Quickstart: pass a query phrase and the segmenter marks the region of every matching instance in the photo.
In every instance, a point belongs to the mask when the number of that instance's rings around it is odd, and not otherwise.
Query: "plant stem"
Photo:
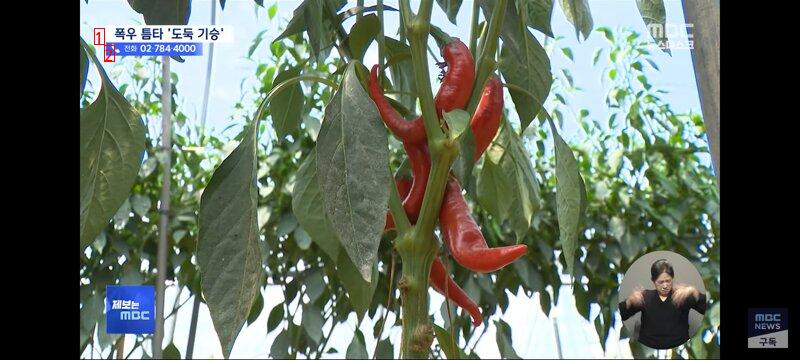
[[[444,135],[440,127],[438,118],[436,114],[432,91],[430,84],[430,77],[427,58],[427,42],[430,29],[430,16],[433,0],[423,0],[420,5],[420,9],[417,16],[413,17],[408,28],[409,39],[416,84],[429,146],[432,152],[434,151],[434,145],[438,140],[443,139]]]
[[[469,47],[471,51],[473,58],[477,55],[477,43],[478,35],[479,15],[479,11],[478,0],[473,1],[472,11],[470,33],[470,43]]]
[[[379,59],[378,60],[380,70],[384,70],[384,50],[385,46],[384,41],[384,27],[383,4],[383,0],[377,0],[377,14],[380,24],[379,32],[377,36],[378,50]],[[382,85],[382,79],[380,76],[378,79],[380,84]]]
[[[390,312],[391,302],[393,295],[393,283],[395,267],[395,255],[392,250],[392,256],[390,273],[387,299],[387,303],[385,307],[384,313],[378,334],[376,340],[376,345],[373,352],[373,359],[375,359],[377,355],[377,351],[386,321]]]
[[[116,359],[123,359],[124,350],[124,346],[125,334],[122,334],[118,339],[115,345],[116,353]]]
[[[170,71],[170,59],[167,55],[162,60],[162,150],[165,154],[164,158],[162,186],[160,199],[159,238],[157,250],[157,266],[158,272],[156,286],[156,327],[152,350],[154,358],[162,358],[162,345],[164,334],[164,305],[168,240],[167,234],[169,226],[171,171],[171,95],[172,91]]]
[[[411,241],[398,242],[398,252],[403,260],[403,273],[398,286],[401,292],[402,302],[403,329],[401,342],[402,352],[405,358],[426,358],[433,340],[433,328],[429,322],[428,311],[429,306],[428,291],[428,279],[431,265],[436,255],[437,244],[428,237],[412,237],[407,235],[403,238]]]
[[[337,22],[338,24],[335,30],[339,45],[336,46],[342,57],[348,62],[352,59],[352,55],[349,48],[341,45],[343,45],[347,36],[347,34],[344,28],[341,24],[341,22]],[[336,10],[330,6],[327,1],[323,1],[323,8],[327,11],[332,20],[337,18]],[[361,15],[359,12],[359,16]]]
[[[457,143],[453,143],[448,146],[437,145],[438,151],[431,150],[432,162],[431,171],[429,175],[428,182],[425,192],[418,221],[416,225],[416,232],[415,236],[427,239],[433,232],[440,210],[449,171],[452,164],[459,152]],[[448,141],[444,140],[440,143],[445,143]]]
[[[405,212],[395,181],[391,181],[389,185],[390,187],[390,192],[389,207],[397,230],[400,235],[407,233],[412,227],[412,226]],[[390,173],[390,178],[394,178],[393,177]]]
[[[199,311],[200,299],[198,294],[195,294],[192,312],[190,324],[189,337],[187,346],[186,351],[186,359],[192,359],[193,353],[194,344],[196,336],[197,324],[198,315]]]
[[[484,83],[488,77],[495,69],[496,62],[495,58],[501,27],[503,21],[507,0],[497,0],[492,11],[492,15],[488,23],[488,30],[486,33],[486,40],[480,49],[480,54],[476,61],[476,75],[472,93],[470,99],[468,110],[470,114],[474,113],[478,103],[480,95],[482,92]]]

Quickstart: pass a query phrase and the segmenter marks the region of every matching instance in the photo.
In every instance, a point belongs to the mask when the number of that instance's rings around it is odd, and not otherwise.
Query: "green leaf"
[[[453,338],[447,330],[435,324],[433,324],[435,335],[438,341],[440,346],[448,359],[459,359],[459,349]]]
[[[190,8],[191,4],[191,0],[174,0],[164,1],[142,0],[128,0],[128,2],[135,11],[143,15],[146,25],[187,25],[191,12]]]
[[[524,131],[539,113],[549,93],[553,80],[551,70],[550,61],[543,47],[528,29],[522,24],[513,1],[508,1],[501,32],[503,43],[500,56],[499,68],[507,84],[521,88],[522,90],[508,88],[521,123],[521,131]],[[482,4],[484,14],[488,14],[490,8]],[[494,0],[486,2],[494,6]]]
[[[656,42],[659,45],[667,45],[666,49],[659,46],[664,52],[671,55],[670,49],[668,47],[666,32],[666,14],[663,0],[636,0],[637,7],[648,30],[651,36]]]
[[[301,326],[311,339],[315,342],[319,343],[323,336],[322,329],[325,320],[324,319],[321,310],[311,305],[304,305],[303,308],[302,315]]]
[[[720,302],[718,301],[709,309],[707,317],[710,323],[714,328],[719,327],[720,323]]]
[[[573,24],[576,30],[576,35],[579,39],[579,34],[583,34],[585,40],[587,39],[593,27],[593,22],[588,2],[587,0],[561,0],[560,2],[565,16],[569,22]]]
[[[296,181],[293,189],[292,202],[292,210],[300,225],[311,237],[314,242],[334,261],[338,259],[340,247],[338,238],[333,229],[322,206],[322,193],[318,181],[316,165],[316,150],[313,150],[299,168],[296,174]]]
[[[371,281],[371,270],[376,260],[377,252],[384,226],[391,179],[388,167],[389,155],[386,131],[374,103],[368,96],[356,76],[355,67],[358,62],[353,60],[348,66],[341,85],[325,109],[324,119],[317,142],[317,167],[318,181],[322,190],[324,207],[335,233],[365,281]]]
[[[584,319],[589,320],[590,310],[590,301],[587,292],[580,286],[576,286],[572,289],[574,289],[575,304],[578,312]]]
[[[372,6],[364,6],[366,7],[359,6],[355,6],[348,9],[337,14],[338,23],[342,23],[346,20],[350,18],[359,14],[365,14],[369,12],[377,12],[377,4]],[[383,4],[383,12],[392,11],[398,12],[399,10],[393,7]]]
[[[625,225],[622,219],[617,216],[613,216],[609,224],[609,229],[612,236],[617,239],[621,240],[625,233]]]
[[[605,37],[610,43],[614,43],[615,42],[614,39],[613,31],[607,27],[601,27],[596,30],[596,31],[601,32],[603,33]]]
[[[99,321],[103,314],[104,304],[104,300],[101,294],[96,293],[90,296],[82,305],[83,305],[80,311],[80,325],[85,330],[91,332],[97,322]]]
[[[83,43],[81,41],[80,48],[80,95],[79,99],[82,98],[88,74],[89,64],[89,59],[83,47]]]
[[[312,53],[318,62],[322,63],[328,56],[331,49],[327,47],[334,42],[334,34],[329,25],[328,17],[324,8],[324,4],[325,0],[312,0],[305,9],[304,14],[307,32],[309,39],[309,43],[311,46]]]
[[[592,62],[593,66],[596,65],[603,50],[603,48],[600,48],[596,49],[592,58]]]
[[[645,60],[656,70],[659,71],[659,69],[655,62],[649,58]]]
[[[140,116],[111,83],[104,69],[93,53],[89,53],[101,76],[102,84],[97,100],[80,111],[80,226],[81,230],[80,243],[82,250],[95,239],[119,208],[127,199],[139,171],[145,148],[145,126]],[[85,52],[89,52],[87,44],[80,39]]]
[[[359,329],[356,329],[352,340],[346,351],[346,358],[351,359],[369,359],[367,352],[363,335]]]
[[[316,301],[323,292],[326,286],[323,277],[322,272],[318,269],[314,269],[307,273],[304,283],[306,287],[306,295],[308,295],[310,302]]]
[[[134,194],[130,199],[133,211],[141,217],[145,217],[149,211],[152,205],[151,199],[147,196],[139,194]]]
[[[277,3],[273,3],[268,9],[268,17],[273,20],[277,13]],[[261,6],[263,7],[263,0],[261,0],[262,2]]]
[[[337,271],[344,286],[351,304],[357,315],[359,322],[369,308],[377,285],[377,281],[370,282],[366,282],[361,275],[359,271],[345,252],[340,252],[337,264]],[[378,272],[377,263],[372,267],[371,278],[378,279]]]
[[[394,349],[389,337],[378,342],[377,348],[375,356],[378,359],[394,359]]]
[[[465,130],[468,126],[470,119],[469,113],[463,110],[459,109],[455,109],[450,112],[443,112],[442,114],[444,119],[448,126],[449,130],[449,135],[450,139],[457,140],[464,134]]]
[[[620,245],[622,252],[626,259],[632,261],[641,252],[645,245],[643,239],[636,237],[632,236],[629,232],[626,232],[620,241]]]
[[[545,286],[542,276],[538,270],[533,266],[531,262],[527,261],[516,261],[511,264],[517,274],[521,279],[524,284],[529,288],[535,291],[539,292],[544,290]]]
[[[512,335],[510,326],[502,320],[496,320],[494,322],[497,329],[496,334],[496,340],[501,357],[505,359],[520,359],[520,358],[515,351],[512,345]]]
[[[289,354],[288,350],[292,344],[293,337],[291,333],[292,328],[292,324],[290,320],[289,325],[290,323],[289,329],[283,329],[273,341],[272,345],[270,347],[270,357],[277,359],[283,359],[288,358]]]
[[[298,246],[301,250],[309,250],[312,240],[308,233],[300,227],[296,227],[294,231],[294,237],[296,242]]]
[[[97,340],[101,349],[106,349],[110,347],[116,341],[117,341],[121,334],[109,334],[106,332],[107,326],[106,320],[106,316],[100,316],[99,321],[97,327],[98,336]]]
[[[299,128],[304,106],[304,95],[300,83],[298,82],[279,92],[274,95],[269,104],[273,127],[279,139],[283,139],[287,135],[294,135]],[[299,76],[301,71],[301,67],[291,67],[278,73],[273,81],[272,86],[273,89],[280,84],[289,79]]]
[[[540,305],[545,315],[549,316],[549,314],[551,307],[551,298],[549,292],[545,291],[541,291],[539,292],[540,298]]]
[[[267,328],[268,332],[270,332],[277,328],[283,320],[284,316],[284,304],[282,303],[275,306],[270,312],[267,322]]]
[[[297,219],[290,213],[284,213],[281,217],[279,221],[278,225],[276,229],[276,236],[281,237],[286,236],[290,233],[297,228],[298,224]]]
[[[416,85],[411,54],[409,46],[393,38],[385,37],[384,39],[389,67],[394,90],[408,93],[412,93],[416,92]],[[398,97],[400,103],[411,112],[414,112],[416,105],[416,97],[412,95],[403,94]]]
[[[452,166],[454,172],[456,176],[461,183],[463,188],[471,195],[474,190],[474,178],[472,175],[476,159],[474,159],[475,151],[475,142],[473,133],[471,127],[467,126],[461,136],[459,154]]]
[[[203,293],[226,358],[229,356],[236,338],[246,320],[259,288],[262,273],[260,249],[258,245],[257,210],[258,196],[256,184],[257,178],[256,150],[258,119],[254,119],[237,147],[214,172],[202,195],[199,212],[199,232],[197,257],[201,272]]]
[[[540,31],[551,38],[554,37],[551,27],[551,21],[553,9],[553,0],[519,0],[517,5],[519,8],[520,13],[525,14],[526,24],[527,26]]]
[[[703,359],[708,358],[707,350],[706,350],[704,341],[702,336],[694,336],[689,342],[688,349],[690,353],[693,358]]]
[[[483,168],[477,180],[477,199],[481,206],[500,222],[506,219],[508,215],[508,211],[513,199],[512,194],[509,190],[511,189],[511,184],[508,176],[501,166],[495,163],[487,156],[483,163]]]
[[[351,28],[348,36],[345,40],[344,45],[350,48],[352,59],[363,61],[363,58],[368,48],[372,42],[378,35],[380,28],[380,21],[376,15],[370,14],[371,15],[364,16],[354,24]]]
[[[273,40],[273,43],[306,30],[305,17],[305,10],[309,3],[314,2],[318,2],[322,0],[304,0],[298,7],[294,9],[292,18],[289,23],[284,30],[278,37]]]
[[[570,48],[561,48],[561,49],[565,56],[569,58],[572,61],[574,61],[573,54]]]
[[[260,315],[263,309],[264,303],[263,297],[260,291],[259,291],[253,304],[247,319],[248,326],[255,322]]]
[[[500,161],[500,166],[508,177],[510,186],[507,191],[511,196],[511,201],[509,207],[510,224],[515,232],[518,242],[522,240],[530,227],[534,213],[540,208],[539,184],[534,175],[531,163],[531,156],[516,133],[506,119],[501,128],[501,143],[506,148]]]
[[[452,24],[457,25],[456,21],[457,15],[461,6],[463,0],[436,0],[439,6],[447,15],[448,19]]]
[[[181,355],[179,350],[177,348],[174,343],[170,343],[164,350],[163,348],[162,357],[164,359],[181,359]]]
[[[579,172],[579,168],[573,153],[568,144],[560,136],[551,120],[550,125],[553,133],[556,158],[556,171],[557,187],[556,191],[557,213],[559,228],[559,236],[567,266],[568,272],[572,273],[580,232],[580,221],[585,209],[585,185]]]
[[[130,216],[131,208],[130,204],[129,199],[126,199],[120,207],[115,214],[113,218],[114,222],[114,226],[117,228],[124,228],[127,223]]]

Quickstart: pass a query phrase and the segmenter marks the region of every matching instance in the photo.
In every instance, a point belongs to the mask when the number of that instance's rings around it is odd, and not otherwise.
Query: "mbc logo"
[[[758,322],[780,322],[781,320],[781,314],[777,313],[779,314],[755,314],[755,321]]]
[[[150,311],[121,311],[120,314],[120,320],[150,320],[150,319],[149,315]]]

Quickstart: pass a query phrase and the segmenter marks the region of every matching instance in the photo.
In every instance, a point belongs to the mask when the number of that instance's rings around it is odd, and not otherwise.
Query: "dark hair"
[[[652,264],[651,269],[651,281],[655,282],[659,275],[663,273],[667,273],[674,278],[674,270],[672,265],[665,259],[660,259]]]

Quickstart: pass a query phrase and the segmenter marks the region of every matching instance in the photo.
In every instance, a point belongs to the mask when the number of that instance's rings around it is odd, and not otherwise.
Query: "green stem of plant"
[[[402,328],[401,353],[404,358],[428,358],[434,335],[433,329],[428,316],[428,282],[431,266],[437,253],[439,243],[433,236],[433,229],[437,219],[450,166],[458,153],[458,144],[447,140],[439,125],[439,120],[436,114],[430,80],[426,50],[433,0],[422,0],[417,15],[413,16],[408,0],[401,0],[400,5],[404,26],[408,34],[417,89],[432,159],[432,168],[430,173],[418,223],[407,232],[401,234],[395,242],[397,250],[403,261],[403,272],[398,286],[402,297]]]
[[[390,181],[390,191],[389,206],[395,225],[399,234],[406,234],[412,227],[402,204],[399,193],[394,181]],[[390,173],[390,177],[393,178],[393,177]]]
[[[411,25],[411,20],[413,19],[414,15],[411,9],[409,0],[400,0],[400,11],[402,22],[401,20],[401,25],[406,31]],[[405,34],[405,31],[401,32],[401,36]]]
[[[125,334],[121,334],[119,338],[117,340],[115,344],[114,348],[116,352],[116,359],[123,359],[124,347]]]
[[[377,0],[377,14],[380,24],[379,32],[377,36],[379,61],[379,69],[382,70],[384,69],[384,50],[385,46],[384,41],[384,28],[383,24],[385,24],[384,20],[383,11],[383,0]],[[379,84],[383,84],[380,76],[379,78]]]
[[[404,358],[427,358],[433,339],[433,329],[428,316],[429,301],[428,296],[428,281],[431,265],[436,255],[437,243],[431,239],[430,235],[425,237],[419,236],[414,233],[405,233],[397,243],[397,250],[403,260],[403,270],[398,286],[400,290],[402,299],[402,330],[401,351]]]
[[[317,76],[311,75],[302,75],[285,80],[273,88],[267,95],[265,99],[259,107],[256,113],[259,119],[263,111],[264,106],[277,94],[286,89],[290,86],[296,83],[301,81],[322,83],[332,88],[334,92],[338,90],[338,85],[334,82],[328,79]]]
[[[507,1],[508,0],[497,0],[493,9],[491,18],[489,20],[485,43],[480,47],[480,54],[476,61],[476,76],[469,104],[468,111],[471,115],[475,111],[485,82],[488,77],[495,69],[496,63],[495,56]]]
[[[473,58],[477,55],[477,41],[478,37],[479,15],[479,11],[478,0],[474,0],[473,2],[471,18],[470,37],[470,43],[469,47],[472,54]]]
[[[420,5],[420,9],[419,14],[410,21],[410,28],[407,28],[408,32],[417,90],[419,96],[424,123],[430,149],[434,150],[433,146],[438,140],[443,139],[444,135],[440,127],[438,118],[436,114],[432,91],[430,84],[430,78],[427,57],[427,43],[430,27],[430,12],[433,0],[424,0]]]
[[[427,238],[433,231],[439,214],[444,193],[444,189],[448,179],[448,175],[452,164],[459,153],[459,148],[456,142],[451,142],[448,140],[443,140],[436,145],[437,151],[431,149],[432,163],[427,185],[422,204],[418,221],[415,227],[416,237]]]
[[[335,31],[338,41],[337,49],[343,57],[345,61],[349,62],[352,58],[349,47],[343,46],[346,38],[347,34],[344,28],[341,24],[342,23],[337,21],[338,24]],[[329,5],[329,2],[323,0],[323,7],[328,13],[331,19],[336,19],[338,15],[336,14],[336,10]],[[361,12],[357,15],[360,16]]]

